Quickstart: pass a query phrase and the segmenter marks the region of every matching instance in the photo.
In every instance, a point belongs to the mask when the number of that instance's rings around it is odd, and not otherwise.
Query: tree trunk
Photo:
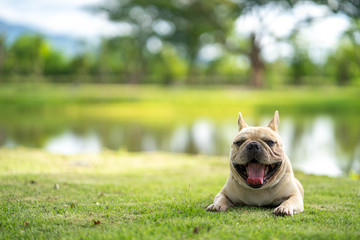
[[[259,44],[256,40],[254,34],[252,34],[251,39],[251,50],[249,55],[251,64],[251,83],[254,87],[259,88],[263,87],[264,83],[264,79],[265,65],[262,60],[260,55],[261,51],[261,48]]]
[[[4,60],[5,50],[5,39],[1,34],[0,37],[0,83],[2,80],[1,78],[3,74],[2,73],[2,68]]]
[[[339,68],[338,77],[338,85],[343,86],[347,85],[349,81],[350,78],[349,73],[348,65],[347,61],[342,61]]]

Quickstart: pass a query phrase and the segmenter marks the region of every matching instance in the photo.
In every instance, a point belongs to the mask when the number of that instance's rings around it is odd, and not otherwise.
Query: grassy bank
[[[359,181],[346,178],[334,178],[297,174],[305,189],[305,212],[291,217],[276,217],[271,213],[271,209],[252,207],[235,208],[225,213],[206,212],[204,208],[212,202],[213,198],[223,185],[228,175],[227,159],[218,157],[180,155],[161,153],[152,153],[132,154],[125,152],[105,152],[100,155],[88,155],[64,156],[45,153],[39,150],[15,149],[0,149],[0,239],[180,239],[358,239],[360,235],[359,207],[360,187]]]
[[[86,119],[134,121],[165,123],[171,121],[190,121],[196,118],[203,117],[222,120],[236,118],[237,112],[242,111],[245,115],[252,116],[268,114],[272,115],[276,108],[283,114],[300,115],[318,114],[347,115],[360,116],[360,103],[359,98],[360,88],[337,88],[331,87],[315,88],[286,88],[267,90],[255,90],[236,87],[176,87],[119,85],[100,85],[90,84],[84,85],[42,84],[4,84],[0,86],[0,107],[5,116],[11,117],[19,112],[34,112],[35,119],[39,111],[49,113],[49,115],[61,113],[63,118],[72,119],[82,118]]]

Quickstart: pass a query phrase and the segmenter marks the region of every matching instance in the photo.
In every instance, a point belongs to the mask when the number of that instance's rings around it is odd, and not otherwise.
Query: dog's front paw
[[[292,216],[294,212],[293,213],[293,208],[291,207],[280,205],[280,206],[274,209],[273,213],[278,216]]]
[[[209,205],[206,210],[209,211],[219,212],[220,211],[226,211],[228,207],[225,205],[221,205],[216,203],[212,203],[214,204]]]

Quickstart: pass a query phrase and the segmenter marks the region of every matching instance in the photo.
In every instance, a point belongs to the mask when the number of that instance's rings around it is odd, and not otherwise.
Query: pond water
[[[236,119],[220,122],[215,122],[210,119],[202,118],[186,124],[164,125],[147,125],[138,123],[120,122],[88,124],[83,122],[78,123],[64,124],[54,130],[39,126],[8,127],[0,122],[0,147],[13,147],[20,146],[42,148],[50,153],[68,154],[91,153],[96,154],[105,149],[149,152],[154,151],[163,151],[196,154],[219,155],[228,155],[232,141],[237,132],[237,126]],[[360,128],[357,119],[338,119],[334,117],[323,115],[319,115],[301,119],[294,117],[285,117],[281,118],[279,130],[284,142],[285,150],[291,161],[294,168],[308,173],[333,176],[347,175],[351,172],[360,173]],[[261,125],[266,126],[270,118],[256,119],[255,124],[248,121],[249,125]]]

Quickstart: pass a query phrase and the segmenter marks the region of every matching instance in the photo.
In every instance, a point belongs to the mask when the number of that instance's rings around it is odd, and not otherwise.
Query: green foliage
[[[309,79],[314,79],[315,77],[319,75],[319,69],[320,67],[314,63],[309,55],[308,51],[309,50],[303,47],[295,46],[295,50],[293,58],[291,59],[290,66],[290,78],[292,82],[291,83],[295,85],[311,84],[315,84],[308,80]]]
[[[349,0],[336,0],[332,1],[326,1],[326,3],[325,4],[328,5],[331,10],[337,13],[338,12],[342,13],[354,19],[359,19],[360,17],[360,2],[355,0],[347,1]],[[319,3],[324,4],[324,2],[325,1],[319,0],[314,1]]]
[[[44,75],[57,75],[70,74],[71,72],[68,60],[59,52],[55,51],[49,51],[44,60]]]
[[[183,83],[186,78],[188,70],[188,66],[186,60],[178,55],[175,49],[170,45],[165,45],[161,51],[157,54],[152,56],[148,66],[148,77],[144,82],[151,83],[156,83],[168,85],[171,84],[176,84]]]
[[[128,46],[123,50],[131,52],[131,58],[127,58],[134,66],[138,78],[142,78],[148,74],[153,76],[152,67],[158,67],[152,64],[155,55],[160,51],[162,56],[158,60],[163,58],[169,52],[169,48],[173,48],[172,52],[176,51],[177,59],[186,58],[186,64],[188,69],[187,74],[193,74],[196,70],[196,61],[199,49],[205,44],[212,44],[218,42],[225,42],[226,36],[232,29],[233,23],[240,11],[237,5],[231,1],[220,1],[216,0],[206,1],[154,1],[135,0],[131,1],[113,1],[113,4],[102,6],[101,11],[106,12],[111,20],[123,22],[130,24],[133,28],[132,34],[121,39],[130,39]],[[173,74],[167,71],[165,66],[164,71],[156,71],[159,75],[155,78],[160,78],[164,83],[168,83],[176,81],[177,76],[172,76]],[[157,50],[153,49],[154,40],[163,45]],[[167,65],[175,65],[170,59],[166,59]],[[174,70],[174,66],[169,68]],[[170,55],[174,57],[175,53]]]
[[[206,1],[182,1],[178,0],[170,1],[156,1],[136,0],[122,1],[114,0],[103,5],[98,9],[108,15],[109,19],[118,22],[126,23],[132,28],[132,32],[126,38],[130,37],[135,50],[142,52],[143,59],[134,58],[134,65],[139,65],[136,69],[144,74],[138,74],[136,78],[143,78],[151,72],[152,67],[158,67],[151,64],[154,58],[148,57],[153,53],[150,46],[150,39],[156,39],[160,43],[170,43],[181,54],[186,55],[188,62],[188,83],[234,83],[233,73],[238,72],[225,63],[229,55],[235,54],[247,57],[250,64],[246,71],[251,73],[251,83],[257,87],[264,86],[266,64],[261,57],[263,47],[261,43],[264,38],[271,38],[275,41],[291,40],[291,36],[301,28],[312,23],[313,17],[308,17],[295,24],[292,30],[293,34],[283,38],[273,37],[266,16],[275,11],[283,12],[291,9],[303,1],[220,1],[216,0]],[[323,84],[328,82],[322,76],[318,68],[306,54],[296,51],[289,70],[292,84]],[[258,29],[254,30],[247,39],[248,43],[245,44],[239,41],[235,43],[231,41],[234,23],[237,18],[246,15],[251,15],[259,18]],[[346,1],[312,1],[316,4],[324,6],[335,12],[341,12],[355,19],[359,17],[358,8],[359,3],[353,1],[350,3]],[[225,52],[218,61],[207,63],[198,63],[199,52],[204,46],[219,44]],[[163,79],[164,83],[175,82],[170,80],[170,74],[160,71],[154,82],[159,82],[158,79]],[[244,77],[240,75],[238,83],[243,83]],[[267,83],[268,87],[274,84]],[[137,53],[132,55],[139,56]]]
[[[125,56],[127,49],[122,42],[117,40],[117,38],[113,38],[111,39],[102,39],[102,41],[98,53],[96,65],[96,73],[102,76],[106,76],[123,73],[124,69],[125,62],[126,56]]]
[[[360,46],[353,42],[347,41],[346,42],[346,38],[339,46],[337,50],[334,53],[330,55],[325,65],[325,69],[328,76],[334,79],[337,84],[342,86],[352,84],[360,84],[360,67],[359,69],[360,63]]]
[[[215,0],[203,1],[197,0],[191,1],[175,0],[169,1],[157,0],[153,1],[139,0],[120,1],[112,0],[95,9],[106,14],[110,20],[121,23],[128,32],[116,37],[104,38],[96,49],[87,49],[74,56],[65,56],[46,42],[44,37],[37,35],[22,35],[12,43],[6,44],[4,35],[0,35],[0,81],[23,81],[84,82],[134,83],[179,84],[234,84],[272,87],[285,84],[300,85],[319,85],[323,84],[354,85],[360,84],[359,61],[359,3],[355,1],[312,1],[316,4],[327,7],[335,13],[340,12],[347,15],[351,24],[342,43],[329,57],[324,65],[315,63],[309,54],[309,49],[302,47],[296,38],[299,29],[312,23],[314,19],[306,18],[295,24],[289,36],[277,37],[271,32],[272,28],[266,20],[266,16],[289,11],[301,1],[263,1],[253,0],[249,1]],[[264,39],[269,41],[290,43],[294,48],[294,56],[289,59],[280,59],[272,63],[264,62],[262,56]],[[264,20],[258,22],[258,29],[253,31],[249,36],[238,37],[234,31],[235,22],[239,16],[251,16]],[[216,47],[219,52],[216,57],[211,57],[211,52],[202,51],[207,47]]]
[[[50,154],[35,150],[16,149],[12,150],[0,149],[0,239],[157,239],[334,239],[359,239],[360,231],[358,200],[360,194],[359,181],[346,178],[333,178],[295,173],[305,188],[305,211],[292,217],[276,217],[271,213],[272,209],[247,206],[235,208],[223,213],[206,212],[205,207],[211,203],[214,197],[224,184],[228,175],[228,162],[226,158],[157,153],[147,154],[130,154],[126,152],[105,152],[100,155],[63,156]]]
[[[220,1],[216,0],[206,1],[166,1],[156,0],[151,2],[144,0],[134,0],[130,1],[112,1],[112,4],[104,5],[100,9],[107,13],[111,20],[126,22],[134,25],[138,29],[132,33],[135,43],[140,48],[144,48],[148,39],[154,35],[165,41],[170,41],[176,45],[179,44],[184,47],[192,60],[195,59],[199,46],[199,39],[201,34],[206,33],[211,34],[216,41],[222,41],[228,30],[230,30],[234,20],[238,15],[239,9],[237,5],[231,1]],[[165,32],[164,28],[170,28]]]
[[[47,49],[48,47],[42,37],[34,35],[23,35],[16,40],[10,48],[5,54],[4,69],[2,70],[6,73],[29,74],[36,74],[40,75],[43,71],[43,60],[48,53]]]
[[[75,56],[71,61],[70,65],[71,71],[73,74],[80,75],[85,75],[90,73],[93,65],[93,61],[92,56],[88,53],[83,53]]]
[[[70,74],[69,63],[68,59],[61,53],[53,49],[45,40],[45,38],[39,35],[22,35],[13,43],[7,47],[4,43],[2,46],[3,51],[2,51],[0,72],[3,76],[2,80],[11,80],[13,76],[22,75],[21,80],[27,79],[25,77],[35,75],[35,80],[43,76]]]
[[[210,63],[208,68],[205,71],[206,75],[213,78],[211,82],[214,83],[222,83],[241,84],[246,85],[249,81],[249,73],[250,63],[246,57],[232,54],[225,54],[224,56]]]

